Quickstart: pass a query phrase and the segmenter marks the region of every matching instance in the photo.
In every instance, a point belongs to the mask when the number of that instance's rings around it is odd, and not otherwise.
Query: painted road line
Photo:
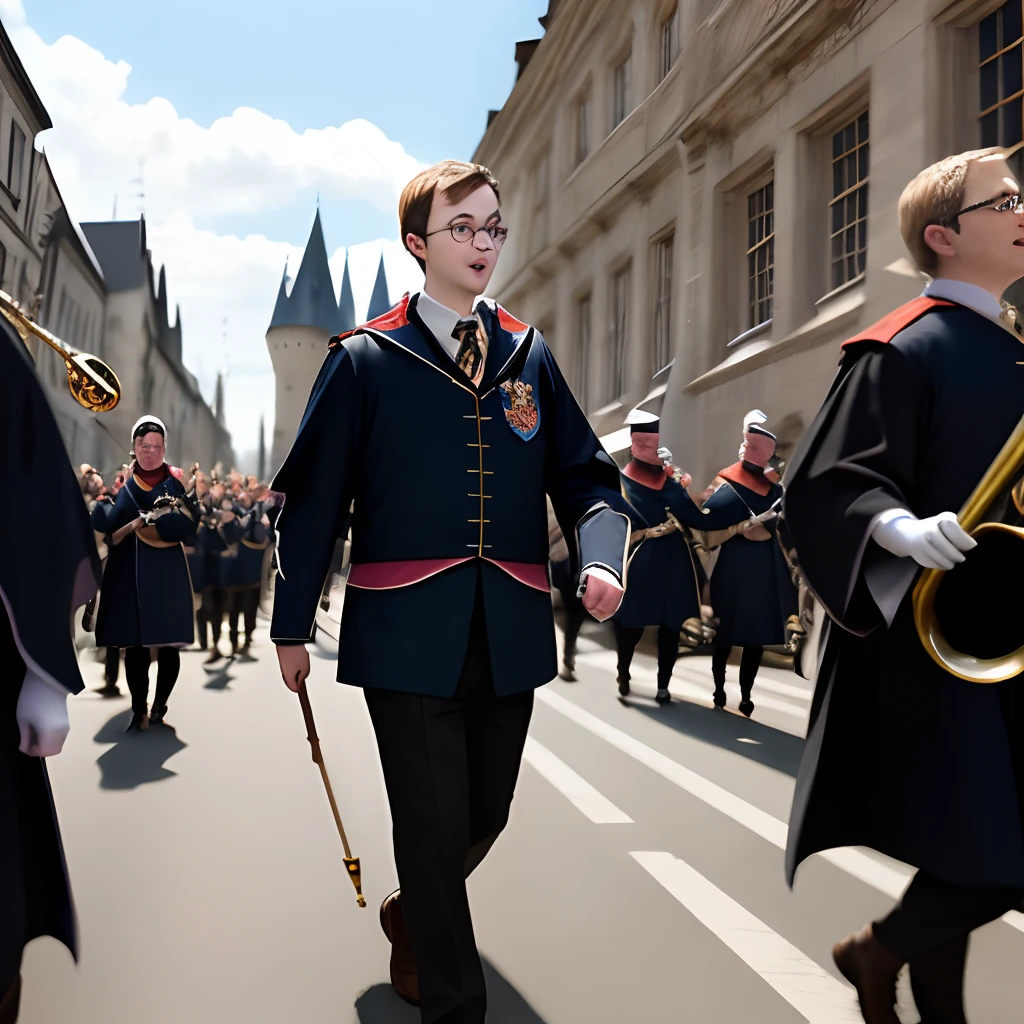
[[[610,824],[633,823],[632,819],[571,768],[545,747],[531,737],[527,737],[523,758],[529,764],[591,821],[598,824]]]
[[[656,772],[688,793],[780,848],[785,849],[788,830],[787,824],[679,764],[667,756],[587,711],[549,688],[541,688],[536,691],[536,699]],[[912,869],[904,867],[897,868],[855,848],[842,848],[822,852],[820,856],[845,872],[895,899],[899,898],[913,874]],[[1024,933],[1024,914],[1012,911],[1002,917],[1004,921]]]
[[[632,852],[631,856],[706,928],[756,973],[811,1024],[838,1024],[862,1021],[853,989],[835,978],[709,881],[685,862],[666,852]]]

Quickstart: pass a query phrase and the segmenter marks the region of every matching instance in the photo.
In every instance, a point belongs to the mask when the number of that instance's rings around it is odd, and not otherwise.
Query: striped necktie
[[[455,360],[459,368],[475,386],[479,386],[482,381],[487,352],[487,337],[482,323],[475,316],[460,318],[452,332],[452,337],[460,343]]]

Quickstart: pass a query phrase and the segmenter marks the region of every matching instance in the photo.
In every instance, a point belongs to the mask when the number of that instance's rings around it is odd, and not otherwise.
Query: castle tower
[[[295,437],[312,384],[327,352],[327,340],[343,329],[352,329],[354,323],[343,325],[342,314],[336,301],[318,208],[304,253],[290,293],[287,289],[287,263],[266,338],[276,378],[275,419],[271,448],[271,472],[275,472],[281,465]],[[351,306],[351,284],[348,285],[348,301]],[[354,322],[354,307],[350,318]],[[344,284],[341,298],[345,299]]]
[[[391,307],[389,296],[383,256],[382,251],[375,281],[368,308],[367,320],[373,319],[386,313]]]

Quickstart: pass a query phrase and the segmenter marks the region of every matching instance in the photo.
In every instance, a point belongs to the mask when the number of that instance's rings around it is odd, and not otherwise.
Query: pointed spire
[[[352,330],[356,327],[355,307],[350,277],[348,252],[346,251],[345,263],[339,301],[339,324],[338,329],[339,333]]]
[[[337,331],[338,309],[336,304],[319,209],[316,213],[310,235],[291,292],[282,303],[284,291],[284,280],[279,291],[278,301],[269,327],[299,325],[317,327],[331,334]]]
[[[371,320],[386,313],[391,307],[386,276],[383,254],[382,250],[376,278],[368,307],[367,320]]]
[[[225,425],[225,403],[223,374],[218,371],[213,410],[216,421],[221,425]]]
[[[288,260],[286,256],[285,265],[273,314],[270,326],[274,326],[278,324],[284,324],[288,322],[288,296],[287,292],[288,270]]]
[[[159,272],[156,296],[157,317],[160,328],[162,329],[168,326],[168,313],[167,298],[166,275],[166,265],[162,265]]]

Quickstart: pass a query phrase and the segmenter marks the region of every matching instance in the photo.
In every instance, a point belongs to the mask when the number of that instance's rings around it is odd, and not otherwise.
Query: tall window
[[[610,310],[608,370],[607,385],[607,400],[612,401],[619,397],[626,389],[626,359],[628,343],[629,305],[631,274],[630,268],[626,267],[614,275],[612,282]]]
[[[652,372],[656,374],[667,366],[671,359],[671,305],[674,237],[671,236],[655,244],[655,284],[656,292],[653,325],[653,361]]]
[[[9,162],[7,176],[7,187],[16,198],[21,196],[26,137],[18,122],[12,120],[9,151]]]
[[[589,405],[588,384],[588,375],[590,359],[591,311],[591,299],[589,295],[577,301],[576,312],[576,340],[575,391],[578,403],[585,412]]]
[[[749,328],[755,327],[772,318],[773,303],[774,247],[774,209],[773,180],[748,196],[747,272],[749,287]]]
[[[664,78],[674,66],[679,54],[679,9],[677,5],[662,25],[660,47],[660,78]]]
[[[577,104],[575,110],[575,158],[574,167],[579,165],[589,156],[589,135],[590,109],[590,100],[588,96],[581,99]]]
[[[831,242],[832,288],[838,288],[864,273],[866,265],[869,166],[869,120],[867,111],[833,135],[832,147],[833,197],[830,203],[831,217]]]
[[[613,129],[621,123],[631,111],[630,96],[630,72],[631,60],[628,56],[613,70],[612,83],[612,111],[611,128]]]
[[[1022,51],[1024,47],[1024,26],[1022,22],[1022,0],[1011,0],[983,20],[979,25],[980,125],[981,143],[983,147],[994,146],[1013,147],[1024,141],[1024,83],[1022,79]]]

